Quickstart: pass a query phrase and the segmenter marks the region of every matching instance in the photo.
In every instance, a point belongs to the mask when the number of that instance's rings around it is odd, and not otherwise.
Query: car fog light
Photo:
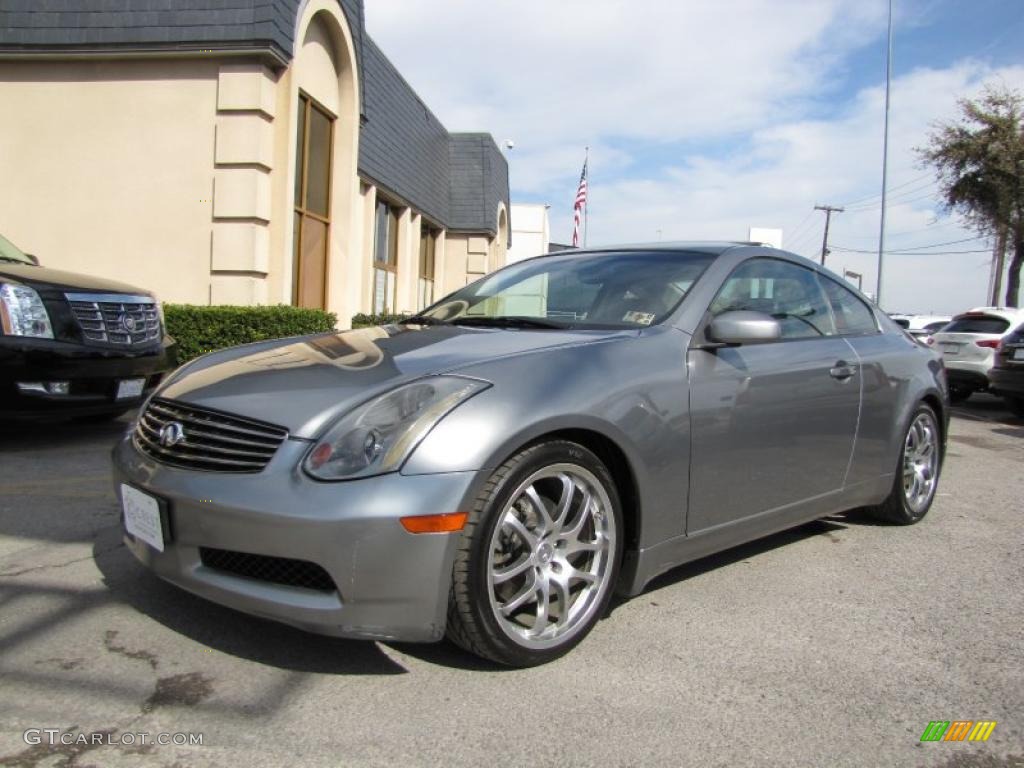
[[[70,381],[48,381],[46,382],[18,382],[17,386],[20,392],[28,394],[68,395],[70,391]]]

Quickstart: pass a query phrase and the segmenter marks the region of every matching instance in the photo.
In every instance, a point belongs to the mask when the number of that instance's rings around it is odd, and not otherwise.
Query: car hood
[[[0,261],[0,281],[8,279],[39,290],[54,291],[88,291],[140,295],[150,295],[150,292],[117,281],[33,265],[21,265]]]
[[[516,330],[451,326],[399,326],[395,325],[253,344],[211,354],[179,370],[159,392],[158,396],[283,426],[295,437],[314,438],[339,416],[376,395],[423,376],[454,371],[489,360],[566,346],[600,343],[636,335],[636,331]]]

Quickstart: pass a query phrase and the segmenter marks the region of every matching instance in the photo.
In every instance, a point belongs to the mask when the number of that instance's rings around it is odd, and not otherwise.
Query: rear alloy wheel
[[[890,496],[881,505],[869,509],[875,517],[888,522],[907,525],[919,522],[929,511],[935,496],[941,467],[941,434],[937,417],[930,406],[921,402],[915,411],[905,435],[900,461]]]
[[[510,666],[525,667],[544,663],[564,654],[582,640],[605,611],[616,578],[621,547],[621,510],[610,472],[592,452],[577,444],[560,440],[537,444],[517,454],[495,472],[471,513],[455,561],[449,615],[449,636],[458,644],[476,654]]]

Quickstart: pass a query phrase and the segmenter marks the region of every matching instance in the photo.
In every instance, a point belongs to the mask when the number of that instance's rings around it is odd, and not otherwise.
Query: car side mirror
[[[32,254],[25,254],[26,258],[34,265],[38,267],[40,263],[38,257]]]
[[[781,327],[778,320],[764,313],[754,311],[736,310],[722,313],[713,319],[708,326],[705,334],[709,340],[715,343],[729,345],[738,345],[764,343],[780,340],[781,336]]]

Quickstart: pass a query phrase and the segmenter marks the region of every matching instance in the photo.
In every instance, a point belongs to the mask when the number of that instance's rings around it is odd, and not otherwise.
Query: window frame
[[[834,333],[815,336],[791,337],[782,337],[773,341],[761,342],[753,346],[764,346],[773,344],[818,341],[829,339],[843,338],[844,334],[839,334],[835,320],[834,309],[825,289],[820,283],[821,277],[818,270],[791,260],[767,254],[758,254],[745,259],[735,266],[723,280],[706,308],[703,322],[701,323],[699,336],[706,340],[706,331],[708,326],[717,315],[712,314],[711,308],[729,281],[741,269],[754,261],[767,261],[778,262],[794,268],[805,270],[810,273],[821,294],[828,311]],[[877,317],[874,318],[877,326]]]
[[[293,232],[292,305],[298,307],[301,281],[302,238],[304,218],[308,216],[322,223],[326,230],[322,306],[327,308],[330,282],[330,248],[332,231],[331,212],[333,204],[333,180],[336,118],[330,110],[306,92],[300,89],[298,93],[298,119],[302,123],[297,128],[296,140],[301,130],[302,144],[301,158],[296,151],[297,160],[293,185],[293,195],[296,187],[299,193],[293,201],[293,226],[297,226],[297,231]],[[329,121],[328,166],[326,208],[326,216],[307,209],[307,174],[309,166],[310,126],[310,116],[314,109],[321,113]]]
[[[434,296],[436,285],[436,248],[440,230],[436,229],[425,222],[421,222],[420,245],[418,256],[417,305],[417,311],[421,311],[434,303]],[[425,269],[425,261],[429,261],[429,269]],[[425,282],[430,286],[424,286]]]
[[[371,254],[371,312],[377,315],[377,270],[390,274],[390,278],[385,275],[384,292],[388,294],[388,280],[392,286],[389,295],[385,295],[380,314],[397,314],[396,306],[389,306],[388,299],[392,305],[397,304],[398,264],[398,239],[401,207],[392,203],[389,199],[378,194],[375,205],[374,218],[373,250]],[[380,240],[379,228],[381,220],[380,211],[382,207],[386,210],[385,218],[387,235],[385,246],[387,252],[385,262],[378,259]],[[393,222],[393,238],[391,228]]]
[[[836,310],[824,284],[822,289],[825,294],[830,310],[833,315],[833,324],[837,331],[833,336],[839,338],[864,337],[878,335],[882,333],[877,314],[871,304],[863,300],[850,288],[843,285],[843,281],[833,278],[814,270],[818,277],[819,282],[830,281],[846,292],[854,299],[867,309],[872,321],[874,329],[870,331],[859,331],[842,333],[838,332],[838,324],[835,319]]]

